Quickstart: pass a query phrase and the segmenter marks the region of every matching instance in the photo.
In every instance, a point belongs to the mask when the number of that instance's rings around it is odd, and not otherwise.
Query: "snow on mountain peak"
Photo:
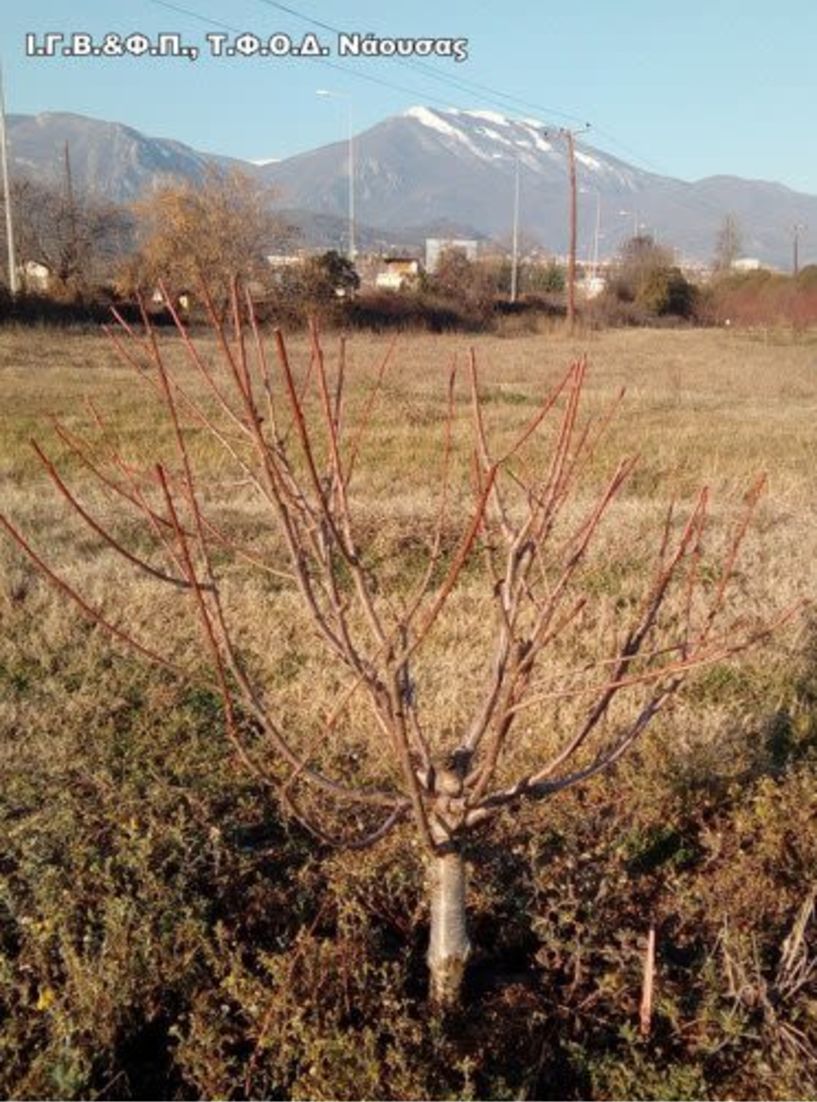
[[[419,122],[423,125],[444,135],[455,139],[465,145],[471,153],[483,160],[487,159],[485,153],[480,150],[464,132],[446,121],[441,116],[445,114],[459,114],[453,110],[446,112],[436,112],[422,106],[410,107],[403,116],[412,118]]]
[[[595,171],[601,169],[602,167],[601,163],[595,158],[578,150],[575,154],[577,160],[588,168]]]
[[[535,171],[542,171],[545,163],[539,154],[548,154],[548,161],[561,159],[564,154],[561,144],[548,140],[549,130],[542,122],[531,118],[512,119],[492,111],[456,109],[433,109],[423,106],[414,106],[405,111],[404,115],[466,148],[473,155],[484,161],[506,160],[521,156],[525,164]],[[576,149],[576,161],[587,171],[594,173],[611,171],[610,166],[590,154]]]
[[[550,142],[544,139],[541,135],[539,128],[532,125],[526,122],[523,126],[524,131],[532,141],[535,148],[541,152],[551,152],[553,148]]]
[[[496,125],[505,126],[513,125],[513,121],[502,115],[496,112],[483,110],[462,110],[457,113],[473,118],[489,122]]]
[[[478,132],[493,141],[501,144],[505,146],[513,146],[515,143],[502,135],[497,131],[487,127],[478,127]]]
[[[421,106],[414,106],[405,111],[405,117],[409,117],[415,119],[422,124],[441,133],[451,136],[460,136],[461,132],[446,122],[436,113],[427,107]]]

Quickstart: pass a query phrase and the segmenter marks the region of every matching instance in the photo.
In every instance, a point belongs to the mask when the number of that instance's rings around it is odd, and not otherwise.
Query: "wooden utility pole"
[[[567,320],[569,332],[573,333],[575,326],[575,301],[577,234],[577,185],[575,157],[575,135],[586,132],[590,127],[589,123],[575,132],[564,127],[559,129],[558,134],[566,140],[568,157],[568,169],[570,189],[569,222],[569,248],[567,285],[568,283]]]
[[[64,144],[64,160],[66,195],[68,210],[70,234],[70,263],[72,267],[77,265],[78,249],[77,216],[74,194],[69,145],[67,139]]]

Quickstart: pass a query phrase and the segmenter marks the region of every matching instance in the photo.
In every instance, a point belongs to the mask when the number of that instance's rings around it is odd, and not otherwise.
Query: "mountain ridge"
[[[440,109],[418,105],[380,121],[354,137],[356,214],[367,239],[387,245],[418,245],[435,225],[457,224],[478,236],[502,240],[510,237],[515,173],[520,172],[520,226],[526,238],[557,254],[567,251],[567,154],[559,129],[534,119],[460,108]],[[343,248],[348,200],[348,143],[335,142],[276,161],[265,158],[259,163],[203,152],[174,139],[150,137],[128,124],[91,118],[70,111],[7,116],[11,171],[61,180],[65,143],[69,143],[74,186],[124,203],[140,197],[171,176],[200,182],[209,165],[239,168],[277,189],[276,207],[304,212],[304,225],[321,230],[305,233],[305,242]],[[736,216],[743,230],[744,252],[768,264],[785,266],[791,254],[791,229],[795,223],[817,225],[817,197],[797,192],[776,181],[746,179],[723,172],[691,182],[642,169],[591,145],[582,134],[576,140],[579,222],[579,256],[590,259],[597,241],[600,257],[611,256],[634,230],[651,233],[677,250],[681,259],[702,262],[711,257],[719,227],[728,213]]]

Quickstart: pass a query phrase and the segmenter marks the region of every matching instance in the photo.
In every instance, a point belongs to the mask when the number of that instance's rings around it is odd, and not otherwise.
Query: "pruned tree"
[[[330,250],[324,253],[311,257],[306,261],[300,274],[300,293],[306,303],[314,308],[336,303],[338,299],[352,296],[360,288],[360,278],[351,260],[334,250]]]
[[[471,260],[461,248],[454,246],[443,250],[433,273],[426,278],[427,287],[433,292],[460,304],[474,311],[479,316],[488,316],[494,307],[495,287],[489,270],[480,262]]]
[[[651,234],[640,234],[627,239],[620,249],[613,272],[612,285],[615,292],[621,300],[639,303],[647,286],[656,273],[671,269],[673,262],[672,251],[657,242]]]
[[[209,293],[222,311],[229,299],[231,281],[237,278],[266,284],[271,276],[265,255],[282,251],[293,238],[294,232],[271,208],[274,192],[239,170],[226,171],[210,166],[200,183],[171,180],[148,196],[133,204],[138,236],[138,250],[123,267],[121,275],[126,290],[149,293],[163,281],[173,297],[182,291],[191,291],[206,282]]]
[[[81,296],[94,285],[111,276],[116,265],[132,244],[132,219],[123,207],[100,198],[27,177],[13,181],[11,200],[15,214],[18,260],[23,265],[31,261],[48,270],[51,289],[63,295]]]
[[[651,316],[675,315],[681,317],[690,317],[694,311],[697,291],[674,262],[672,251],[658,242],[650,234],[641,234],[626,240],[620,251],[609,282],[609,294],[621,302],[634,304],[639,310]]]
[[[344,345],[332,370],[313,326],[309,365],[296,371],[280,331],[274,331],[272,359],[251,308],[233,285],[230,327],[223,326],[211,297],[204,292],[219,361],[194,342],[179,317],[175,322],[190,368],[172,371],[163,345],[144,312],[144,330],[122,321],[112,336],[119,353],[165,409],[175,454],[143,469],[126,460],[101,414],[94,414],[106,442],[101,449],[58,420],[54,426],[60,442],[125,512],[141,519],[152,553],[129,547],[75,494],[41,445],[34,446],[48,476],[79,517],[132,566],[189,598],[206,642],[212,677],[223,699],[225,730],[241,762],[273,790],[285,812],[327,846],[368,847],[398,828],[414,831],[428,858],[430,883],[429,965],[432,997],[445,1007],[457,1003],[470,949],[466,921],[466,846],[475,833],[528,801],[543,801],[610,768],[628,751],[697,667],[728,658],[765,637],[793,611],[760,622],[735,608],[729,585],[763,481],[750,488],[742,515],[718,554],[704,552],[710,497],[704,488],[682,518],[671,505],[655,541],[653,569],[606,653],[586,572],[604,520],[637,464],[635,458],[622,459],[593,497],[586,492],[590,464],[617,404],[595,419],[581,415],[586,362],[574,362],[512,439],[499,449],[486,422],[475,358],[470,357],[463,403],[456,364],[448,375],[434,518],[426,534],[424,562],[407,576],[375,551],[372,530],[355,489],[373,411],[393,351],[390,347],[379,366],[376,382],[354,417],[348,406]],[[308,730],[277,713],[272,689],[254,674],[255,664],[240,643],[252,626],[238,621],[223,568],[225,553],[260,572],[298,601],[322,654],[331,702]],[[468,719],[430,724],[435,682],[434,637],[468,586],[484,598],[469,626],[486,648],[482,674],[462,672]],[[264,551],[229,535],[210,513],[210,479],[196,467],[202,450],[191,447],[190,431],[207,432],[271,519]],[[1,524],[42,572],[99,627],[157,664],[173,661],[134,623],[121,623],[85,598],[8,518]],[[463,431],[470,436],[470,466],[456,478]],[[556,720],[552,709],[569,703],[572,721]],[[564,668],[564,653],[582,655],[577,668]],[[545,453],[536,442],[543,433],[550,438]]]
[[[728,214],[723,219],[716,238],[713,265],[714,269],[718,272],[726,272],[730,270],[737,259],[742,255],[743,245],[743,237],[738,219],[734,214]]]

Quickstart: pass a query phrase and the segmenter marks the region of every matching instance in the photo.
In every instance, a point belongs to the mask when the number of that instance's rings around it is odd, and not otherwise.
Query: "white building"
[[[382,289],[399,290],[416,282],[420,273],[420,262],[414,257],[387,257],[382,260],[383,269],[375,275],[375,285]]]
[[[36,261],[28,260],[20,268],[24,285],[28,291],[44,293],[48,290],[51,280],[51,271],[47,266]]]
[[[426,252],[425,265],[427,271],[433,273],[437,268],[441,256],[445,251],[454,250],[462,252],[468,260],[473,261],[477,259],[478,249],[478,241],[474,239],[436,238],[428,238],[425,243]]]
[[[748,257],[742,257],[733,261],[731,265],[732,270],[742,272],[756,271],[762,268],[761,262],[758,258]]]

